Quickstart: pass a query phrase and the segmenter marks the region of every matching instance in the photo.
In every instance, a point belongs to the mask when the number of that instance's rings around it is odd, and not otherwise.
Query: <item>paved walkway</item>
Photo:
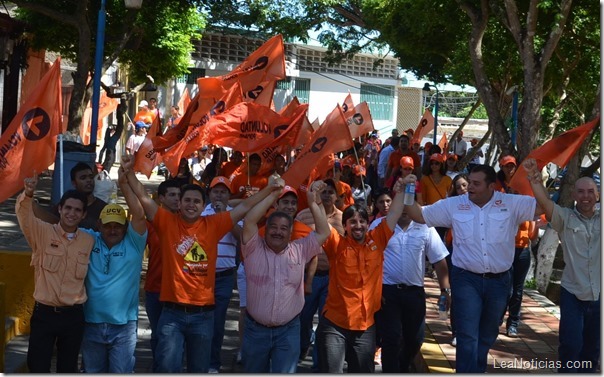
[[[519,338],[508,338],[505,334],[505,326],[501,327],[499,337],[489,355],[488,372],[507,373],[552,373],[554,369],[540,369],[527,367],[527,361],[554,361],[557,357],[559,308],[549,300],[534,290],[525,290],[522,309],[522,322],[519,328]],[[418,371],[445,373],[455,372],[455,348],[450,345],[451,337],[449,323],[438,319],[437,300],[440,293],[436,280],[429,278],[425,278],[427,301],[426,338],[418,362]],[[227,315],[226,329],[222,355],[222,372],[243,372],[242,367],[236,363],[236,355],[239,347],[238,328],[237,324],[239,303],[238,292],[235,290]],[[14,213],[15,197],[0,204],[0,249],[17,250],[30,250],[21,234]],[[135,373],[151,373],[152,360],[150,348],[150,330],[142,298],[141,299]],[[5,356],[6,372],[24,372],[28,338],[26,334],[12,340],[7,346]],[[43,204],[49,203],[52,182],[50,177],[41,177],[36,197]],[[149,181],[145,176],[138,176],[151,193],[155,190],[164,177],[152,175]],[[312,360],[310,354],[299,364],[298,373],[311,373]],[[117,178],[117,169],[113,168],[111,176]],[[375,372],[381,372],[379,365]],[[502,368],[511,364],[512,368]]]

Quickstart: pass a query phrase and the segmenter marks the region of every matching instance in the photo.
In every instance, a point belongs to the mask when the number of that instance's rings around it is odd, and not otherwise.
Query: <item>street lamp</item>
[[[92,106],[90,144],[96,147],[99,109],[102,65],[104,52],[105,29],[106,19],[106,12],[105,8],[106,0],[101,0],[101,4],[98,15],[97,34],[94,70],[93,83]],[[125,6],[129,9],[140,9],[142,5],[142,0],[125,0]]]
[[[436,85],[432,85],[428,83],[425,83],[424,87],[422,89],[423,93],[427,96],[430,92],[430,88],[432,87],[436,90],[436,94],[434,110],[434,124],[433,141],[433,145],[437,145],[437,137],[438,115],[438,103],[439,91]]]

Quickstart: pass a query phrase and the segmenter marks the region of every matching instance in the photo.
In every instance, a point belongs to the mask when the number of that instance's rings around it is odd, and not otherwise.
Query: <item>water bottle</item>
[[[415,185],[414,183],[410,183],[405,185],[404,199],[403,201],[404,205],[413,205],[413,204],[415,200]]]
[[[438,304],[439,319],[444,320],[446,320],[448,317],[446,309],[446,297],[444,294],[439,297]]]

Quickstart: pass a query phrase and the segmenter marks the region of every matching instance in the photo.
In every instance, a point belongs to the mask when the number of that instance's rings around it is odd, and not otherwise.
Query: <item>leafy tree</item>
[[[107,9],[103,72],[118,58],[127,67],[130,78],[135,82],[145,82],[147,73],[152,75],[156,83],[162,83],[173,77],[186,73],[192,48],[191,40],[200,38],[204,20],[192,0],[161,0],[145,1],[141,10],[126,10],[123,0],[106,0]],[[12,0],[19,7],[18,17],[27,23],[28,38],[32,47],[38,49],[43,48],[58,52],[64,57],[76,62],[76,71],[72,73],[74,85],[69,107],[68,131],[78,134],[83,112],[91,95],[91,84],[87,78],[93,75],[97,22],[98,14],[101,4],[101,0]]]

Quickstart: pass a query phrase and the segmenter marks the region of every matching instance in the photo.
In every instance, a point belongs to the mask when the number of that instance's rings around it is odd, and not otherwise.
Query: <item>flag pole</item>
[[[64,158],[63,151],[63,134],[59,134],[58,136],[59,140],[59,172],[60,188],[59,186],[60,193],[60,197],[62,197],[64,193],[64,163],[63,156]]]
[[[362,188],[363,196],[365,200],[366,206],[368,203],[366,194],[364,181],[362,175],[360,175]],[[360,166],[360,163],[358,155],[356,148],[356,144],[355,146],[353,142],[353,149],[357,164],[358,165]]]

